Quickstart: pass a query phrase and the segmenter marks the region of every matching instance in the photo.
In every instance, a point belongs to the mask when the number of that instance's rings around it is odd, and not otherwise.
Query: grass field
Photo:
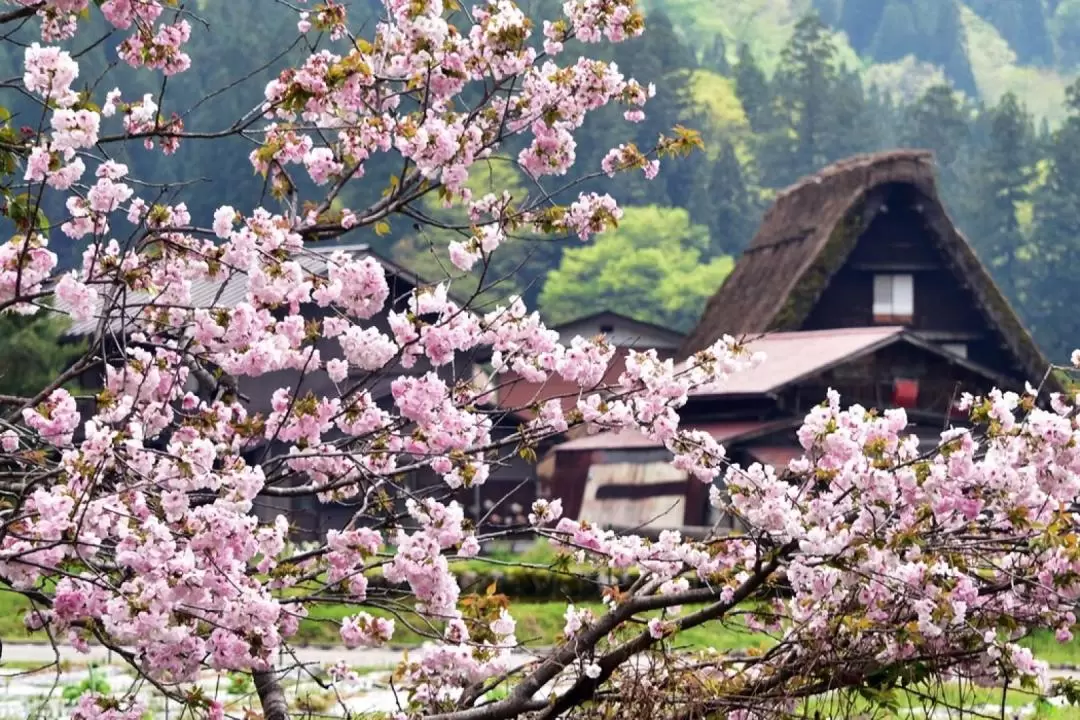
[[[303,644],[339,644],[338,621],[362,609],[374,615],[395,618],[397,629],[392,642],[398,646],[417,646],[437,634],[437,629],[413,612],[393,613],[376,608],[329,604],[311,607],[309,617],[301,621],[299,632],[292,641]],[[525,602],[512,602],[511,609],[517,624],[516,634],[519,641],[535,648],[556,644],[564,625],[565,602]],[[675,645],[689,649],[714,648],[721,651],[763,649],[771,645],[772,641],[768,636],[748,630],[738,621],[708,623],[679,635]],[[1031,648],[1036,656],[1054,665],[1080,665],[1080,639],[1064,644],[1058,643],[1051,632],[1040,632],[1020,643]],[[10,592],[0,592],[0,641],[11,642],[32,638],[21,620],[29,605],[22,597]],[[577,607],[588,607],[599,613],[603,611],[601,603],[579,603]]]
[[[807,718],[874,717],[926,718],[951,717],[1026,717],[1032,720],[1080,720],[1080,707],[1060,706],[1018,688],[1012,689],[1003,697],[1001,690],[946,683],[940,685],[897,690],[887,697],[877,697],[875,703],[857,693],[830,693],[805,702],[795,715]],[[515,602],[511,605],[517,624],[518,641],[536,648],[555,644],[564,625],[565,602]],[[768,636],[750,631],[737,622],[713,622],[679,635],[677,646],[689,649],[714,648],[721,651],[763,649],[773,642]],[[317,644],[339,644],[338,620],[359,610],[354,606],[326,604],[312,608],[309,617],[302,621],[295,642]],[[28,604],[22,597],[10,592],[0,592],[0,640],[8,643],[31,637],[21,621]],[[1040,633],[1023,642],[1040,658],[1054,664],[1080,665],[1080,640],[1061,645],[1050,633]],[[433,634],[438,631],[413,613],[394,614],[398,626],[393,641],[398,646],[417,646],[426,640],[424,633]],[[589,607],[598,612],[604,611],[600,603],[579,603],[578,607]],[[387,611],[365,607],[371,614],[389,616]],[[17,664],[1,663],[9,671],[17,668]]]
[[[513,602],[510,609],[517,623],[516,636],[519,642],[535,647],[555,645],[565,624],[566,603]],[[770,638],[748,631],[739,624],[735,627],[713,623],[679,634],[677,644],[698,649],[713,648],[723,651],[769,646]],[[334,621],[354,613],[357,609],[346,606],[325,605],[312,608],[308,619],[301,623],[298,640],[314,643],[337,642],[337,626]],[[393,643],[404,645],[417,645],[427,639],[410,627],[431,632],[423,620],[414,614],[395,617],[397,628]],[[592,609],[598,613],[604,612],[601,603],[578,603],[575,607]],[[390,613],[378,610],[364,609],[372,614],[392,617]]]
[[[803,703],[798,716],[809,718],[895,717],[900,718],[926,718],[931,716],[945,718],[1016,718],[1022,716],[1036,720],[1080,720],[1080,708],[1064,705],[1057,705],[1027,691],[1012,687],[1003,695],[1001,688],[986,688],[954,683],[932,686],[916,686],[904,691],[896,691],[887,698],[888,705],[874,704],[857,693],[831,693]]]

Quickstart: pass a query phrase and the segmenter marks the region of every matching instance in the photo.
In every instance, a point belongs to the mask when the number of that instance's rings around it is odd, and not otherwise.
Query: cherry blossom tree
[[[550,186],[574,166],[574,133],[591,111],[620,102],[630,123],[641,119],[652,89],[599,60],[564,58],[564,43],[620,42],[644,31],[643,17],[630,0],[571,0],[540,30],[509,0],[461,9],[437,0],[386,0],[384,18],[365,39],[354,36],[347,7],[334,1],[295,9],[302,62],[279,73],[248,117],[225,119],[224,130],[189,128],[169,102],[167,80],[189,69],[193,11],[171,0],[17,0],[0,15],[0,25],[38,21],[41,40],[24,48],[25,75],[5,86],[37,103],[39,124],[3,130],[5,213],[14,230],[0,250],[0,311],[66,315],[96,327],[87,353],[34,397],[2,397],[0,583],[27,599],[29,631],[77,649],[105,645],[193,718],[225,718],[221,701],[192,689],[201,668],[251,673],[267,720],[290,717],[280,678],[291,668],[290,641],[311,609],[326,601],[356,606],[340,624],[341,643],[350,648],[387,644],[413,609],[432,644],[402,660],[395,679],[402,719],[774,717],[797,712],[809,699],[851,689],[884,703],[893,689],[948,678],[1046,683],[1046,668],[1016,642],[1033,629],[1051,628],[1068,641],[1080,585],[1075,499],[1080,488],[1080,437],[1072,398],[998,392],[964,400],[974,427],[947,430],[936,448],[918,447],[902,410],[843,409],[835,393],[809,414],[798,435],[807,454],[785,470],[731,465],[710,435],[680,428],[678,410],[690,395],[757,361],[732,337],[678,364],[634,351],[616,385],[599,387],[614,350],[602,337],[563,343],[515,298],[487,308],[453,296],[449,279],[394,298],[380,262],[320,248],[346,233],[378,229],[393,216],[427,223],[418,203],[429,192],[470,214],[448,252],[459,271],[482,267],[515,232],[590,237],[617,223],[621,211],[609,195],[584,194],[561,205]],[[563,518],[559,499],[536,501],[526,529],[585,565],[630,573],[630,584],[596,587],[604,611],[567,606],[562,640],[548,651],[521,659],[513,606],[496,592],[465,598],[450,565],[504,533],[470,521],[448,492],[485,483],[493,466],[575,426],[640,431],[669,448],[675,465],[712,488],[711,502],[738,521],[741,532],[691,539],[667,530],[655,541]],[[170,155],[186,142],[251,139],[250,164],[265,177],[272,196],[198,218],[130,174],[115,150]],[[161,79],[161,92],[138,95],[81,78],[76,41],[85,16],[97,12],[111,25],[120,61]],[[581,387],[571,411],[555,400],[540,404],[510,437],[496,437],[489,399],[502,369],[539,383],[555,375]],[[310,549],[291,543],[286,517],[260,523],[253,503],[274,496],[353,501],[356,515]],[[752,657],[680,651],[681,632],[735,621],[776,640],[769,650]],[[657,172],[660,157],[692,148],[694,133],[678,129],[648,150],[618,144],[602,165],[578,173]],[[530,197],[472,196],[465,184],[478,162],[515,162],[537,186]],[[285,372],[295,379],[325,372],[332,391],[300,394],[299,383],[274,389],[268,413],[251,410],[241,381]],[[379,155],[399,157],[402,168],[371,207],[344,207],[342,197]],[[73,712],[74,718],[134,719],[145,711],[133,698],[87,693]],[[242,300],[196,303],[193,286],[242,280]],[[416,495],[399,478],[424,469],[442,478],[447,495]],[[456,359],[482,350],[496,371],[488,379],[460,369]],[[85,246],[80,267],[60,270],[53,249],[62,242]],[[88,373],[102,377],[100,393],[80,398],[65,386]],[[379,376],[389,381],[392,407],[379,406],[370,388]],[[62,198],[63,218],[44,216],[50,198]]]

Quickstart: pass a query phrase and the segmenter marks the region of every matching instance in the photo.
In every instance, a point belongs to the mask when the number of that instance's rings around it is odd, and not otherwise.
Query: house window
[[[875,275],[874,280],[873,315],[876,322],[891,323],[906,323],[911,321],[914,309],[913,277],[909,275]]]
[[[613,325],[608,324],[604,324],[599,326],[600,333],[604,334],[608,334],[612,333],[614,329]]]
[[[943,343],[942,347],[944,350],[962,358],[967,358],[968,356],[967,345],[963,343]]]

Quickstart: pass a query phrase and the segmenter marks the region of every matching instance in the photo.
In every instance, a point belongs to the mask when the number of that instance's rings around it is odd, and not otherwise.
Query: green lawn
[[[519,642],[536,647],[551,646],[557,642],[565,624],[566,603],[512,602],[511,611],[517,623],[516,635]],[[678,635],[677,645],[702,649],[711,647],[723,651],[768,646],[772,642],[769,638],[746,631],[740,622],[727,624],[711,623]],[[357,608],[339,605],[322,605],[311,608],[308,618],[301,623],[297,640],[313,643],[329,643],[338,641],[336,620],[356,612]],[[432,633],[431,626],[415,614],[398,615],[378,609],[364,609],[372,615],[394,617],[397,627],[394,638],[394,644],[411,646],[421,644],[426,638],[421,633]],[[601,603],[579,603],[575,607],[590,608],[598,614],[604,612]]]
[[[945,683],[937,685],[915,686],[908,690],[896,690],[889,696],[881,696],[875,704],[858,693],[830,693],[804,702],[798,716],[829,718],[868,716],[910,718],[925,718],[936,710],[943,717],[1000,718],[1003,701],[1009,717],[1017,716],[1007,711],[1033,706],[1034,713],[1026,716],[1035,720],[1080,720],[1080,708],[1067,706],[1058,707],[1027,691],[1012,687],[1003,696],[1002,689],[977,687],[970,684]]]
[[[438,633],[439,629],[411,611],[393,613],[382,609],[333,604],[323,604],[312,607],[308,618],[303,620],[294,642],[314,644],[336,644],[340,642],[337,620],[363,610],[375,615],[395,618],[397,628],[393,642],[399,646],[416,646]],[[556,643],[564,625],[565,602],[525,602],[511,603],[512,612],[517,622],[516,634],[519,641],[534,647],[549,646]],[[724,623],[712,622],[678,635],[674,642],[677,647],[700,649],[713,648],[723,651],[767,648],[773,642],[769,637],[749,631],[738,620]],[[1040,632],[1023,641],[1040,658],[1054,664],[1080,665],[1080,632],[1077,639],[1067,644],[1058,643],[1051,632]],[[11,592],[0,592],[0,641],[9,642],[32,637],[23,624],[23,616],[29,604],[23,597]],[[578,607],[588,607],[599,613],[603,611],[601,603],[578,603]],[[409,607],[409,603],[401,603],[402,607]]]
[[[852,717],[856,715],[925,718],[930,711],[952,708],[957,717],[1000,717],[1001,690],[948,684],[893,692],[888,711],[859,695],[833,693],[807,701],[796,715],[808,718]],[[564,625],[565,603],[515,602],[511,605],[516,620],[518,641],[535,647],[547,646],[556,643]],[[713,648],[723,651],[767,648],[772,642],[768,637],[745,629],[739,621],[725,623],[713,622],[679,635],[676,646],[696,649]],[[336,645],[339,641],[337,620],[359,611],[357,607],[330,604],[313,607],[309,617],[302,622],[295,642]],[[1054,706],[1020,689],[1010,689],[1005,698],[1006,707],[1017,709],[1034,704],[1035,714],[1026,716],[1032,720],[1080,720],[1080,708]],[[28,603],[15,593],[0,592],[0,640],[8,642],[30,637],[21,620]],[[1080,664],[1080,640],[1063,645],[1056,642],[1052,633],[1043,632],[1023,642],[1039,657],[1054,664]],[[394,644],[400,646],[417,646],[426,639],[421,633],[437,633],[437,629],[427,624],[414,613],[394,614],[397,623]],[[589,607],[597,612],[603,612],[600,603],[579,603],[578,607]],[[386,610],[363,608],[374,615],[391,616]],[[2,663],[9,668],[18,667],[10,663]],[[954,708],[964,708],[962,714]]]

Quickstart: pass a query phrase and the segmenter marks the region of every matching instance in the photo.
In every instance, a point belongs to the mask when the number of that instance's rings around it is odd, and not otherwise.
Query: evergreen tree
[[[1009,92],[987,115],[990,122],[989,146],[981,156],[972,195],[979,200],[979,211],[970,220],[970,238],[984,262],[988,264],[995,278],[1011,300],[1017,301],[1024,286],[1024,279],[1030,268],[1021,266],[1024,238],[1017,215],[1020,204],[1029,200],[1028,187],[1032,177],[1034,160],[1034,120],[1013,94]]]
[[[1051,11],[1044,7],[1044,0],[967,0],[969,7],[992,24],[1017,54],[1017,59],[1024,64],[1050,65],[1054,59],[1054,49],[1048,26],[1047,18]]]
[[[662,161],[662,171],[659,177],[652,182],[662,184],[667,192],[667,205],[685,208],[693,223],[708,226],[710,218],[717,212],[709,191],[710,164],[709,157],[705,152],[697,151],[683,157],[670,158]],[[686,125],[695,129],[707,126],[707,120],[694,115]]]
[[[875,134],[879,142],[877,149],[896,147],[898,144],[901,108],[895,103],[891,94],[886,91],[882,91],[875,86],[871,86],[866,92],[865,111],[867,118],[875,127]]]
[[[940,67],[955,86],[969,94],[975,94],[977,90],[966,47],[962,22],[960,0],[844,0],[836,26],[846,34],[853,49],[862,56],[880,62],[895,62],[909,55]],[[1017,0],[984,0],[991,3],[1006,5]]]
[[[961,227],[966,227],[969,219],[978,212],[977,201],[969,192],[978,171],[971,157],[971,109],[963,103],[958,95],[950,86],[942,84],[929,88],[916,102],[904,109],[899,137],[901,145],[905,147],[927,149],[934,153],[941,193],[946,204]]]
[[[727,57],[727,49],[723,35],[717,34],[712,43],[705,51],[702,58],[702,67],[726,75],[730,75],[732,67]]]
[[[893,0],[883,0],[877,4],[882,5],[882,11],[867,50],[874,59],[883,62],[894,62],[911,53],[912,41],[919,33],[919,19],[910,3]],[[865,2],[861,5],[871,4]]]
[[[829,161],[828,148],[831,126],[835,119],[832,105],[839,76],[836,61],[837,48],[830,32],[815,12],[803,17],[796,26],[792,38],[782,51],[776,82],[781,105],[784,128],[792,139],[791,157],[782,169],[771,162],[771,181],[785,184],[819,169]]]
[[[622,73],[628,77],[652,79],[656,86],[656,95],[646,104],[644,121],[628,128],[620,108],[612,107],[600,125],[600,132],[589,132],[578,144],[589,143],[597,160],[593,167],[599,168],[599,162],[609,149],[630,139],[643,149],[653,146],[660,134],[669,134],[683,115],[683,99],[690,95],[686,85],[690,74],[686,70],[696,67],[694,53],[680,40],[667,16],[661,12],[652,12],[648,19],[649,30],[641,36],[615,46],[614,59]],[[619,175],[612,188],[609,182],[605,186],[621,204],[667,204],[670,198],[663,185],[673,171],[672,163],[663,168],[660,184],[646,180],[640,172]],[[677,204],[682,205],[682,200],[675,200]]]
[[[710,208],[708,217],[694,222],[703,222],[709,229],[710,244],[709,257],[724,255],[737,255],[748,245],[760,220],[760,212],[747,185],[742,166],[737,156],[735,148],[730,142],[722,141],[720,153],[712,165],[707,187],[707,192]]]
[[[1040,121],[1036,139],[1037,156],[1042,157],[1048,156],[1052,147],[1053,141],[1053,132],[1047,118],[1043,117]]]
[[[624,76],[637,78],[644,82],[648,80],[654,81],[678,70],[696,67],[697,63],[694,53],[680,38],[667,15],[661,11],[650,12],[647,19],[648,31],[638,37],[633,38],[614,46],[614,58]]]
[[[1046,181],[1035,195],[1035,257],[1030,275],[1032,286],[1038,288],[1038,292],[1025,297],[1023,305],[1030,328],[1050,356],[1051,361],[1064,362],[1080,334],[1080,315],[1076,310],[1080,297],[1080,288],[1075,281],[1076,268],[1080,266],[1080,80],[1068,89],[1069,117],[1054,134],[1049,157],[1049,168]]]
[[[737,94],[743,106],[752,130],[760,135],[774,130],[776,121],[773,105],[773,90],[766,75],[758,63],[748,44],[741,44],[738,53],[738,62],[734,69],[734,74]]]
[[[903,123],[900,135],[900,142],[907,147],[928,149],[933,151],[943,182],[949,182],[953,174],[953,169],[962,148],[969,139],[969,115],[953,88],[940,83],[930,88],[914,103],[903,112]]]
[[[913,46],[917,48],[916,56],[942,68],[955,87],[971,96],[978,96],[978,89],[969,58],[960,11],[960,0],[912,0],[917,15],[929,19],[929,23],[920,27],[920,35],[913,39]]]
[[[876,34],[886,8],[887,3],[880,0],[847,0],[843,5],[838,23],[839,28],[845,32],[854,50],[861,54],[867,54]]]
[[[839,74],[827,108],[831,116],[824,135],[825,154],[831,162],[852,155],[876,150],[884,146],[883,133],[877,119],[871,113],[859,73],[842,68]]]

